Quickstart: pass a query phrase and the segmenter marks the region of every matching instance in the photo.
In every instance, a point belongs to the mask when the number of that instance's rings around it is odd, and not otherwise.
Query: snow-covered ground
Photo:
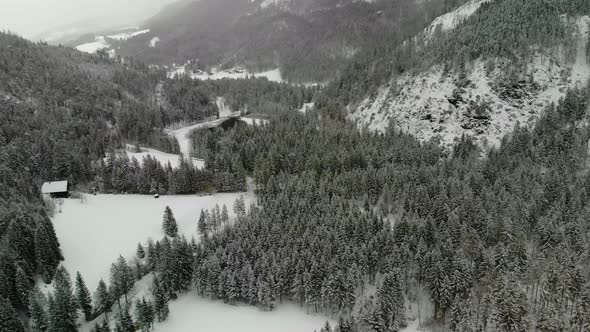
[[[576,31],[576,49],[574,61],[569,60],[558,50],[539,52],[533,57],[527,69],[528,76],[533,78],[536,87],[526,84],[520,88],[521,98],[514,99],[502,94],[502,90],[493,89],[494,83],[503,80],[504,69],[497,65],[493,71],[486,72],[486,63],[479,59],[473,61],[466,68],[468,85],[460,88],[457,84],[460,80],[457,72],[445,72],[443,66],[435,66],[423,72],[409,72],[391,80],[386,86],[381,87],[373,98],[367,98],[358,105],[349,105],[349,118],[357,123],[359,127],[366,127],[370,130],[383,131],[391,122],[399,129],[408,132],[425,141],[436,137],[440,138],[443,145],[450,145],[464,134],[472,135],[482,147],[498,146],[505,135],[511,132],[517,123],[530,126],[534,124],[547,106],[563,97],[568,88],[585,85],[590,77],[590,66],[586,57],[589,17],[585,16],[568,21]],[[474,110],[479,107],[486,109],[488,118],[478,118]]]
[[[149,46],[153,48],[156,47],[157,43],[161,42],[159,37],[154,37],[150,40],[149,45]]]
[[[148,33],[150,32],[150,29],[145,29],[143,30],[139,30],[131,32],[125,32],[107,36],[107,38],[108,38],[121,41],[127,40],[136,36]]]
[[[252,116],[243,116],[245,117],[240,117],[239,119],[249,125],[255,125],[253,124],[260,125],[265,125],[269,123],[269,121],[268,119],[260,118]]]
[[[166,153],[155,149],[145,148],[141,147],[141,152],[131,152],[135,151],[135,147],[127,144],[127,150],[126,152],[130,159],[134,157],[141,163],[142,160],[149,155],[157,160],[165,167],[169,162],[172,168],[177,168],[180,163],[180,155]],[[198,169],[203,169],[205,165],[205,161],[203,159],[195,158],[190,158],[194,166]],[[183,139],[183,143],[186,144],[187,139]],[[188,155],[183,153],[185,160]]]
[[[231,117],[236,117],[240,115],[239,111],[234,113],[226,103],[224,97],[217,97],[216,102],[219,112],[219,118],[195,124],[168,130],[168,134],[176,137],[179,144],[181,153],[185,156],[190,156],[192,148],[192,142],[189,136],[191,132],[198,129],[215,127],[226,120]]]
[[[319,314],[307,314],[304,309],[290,303],[279,304],[276,309],[271,312],[262,311],[253,306],[241,305],[231,305],[198,296],[195,291],[180,295],[178,299],[169,302],[170,315],[165,322],[156,322],[154,326],[154,332],[183,332],[195,330],[209,332],[274,332],[278,331],[285,332],[307,332],[318,331],[328,320],[333,327],[336,321]],[[150,273],[137,283],[128,296],[129,300],[133,303],[137,299],[151,300],[151,289],[153,282],[153,277]],[[103,314],[91,322],[80,322],[79,332],[90,332],[96,323],[102,323],[104,319]],[[108,316],[111,327],[115,328],[117,308],[115,304],[114,311]],[[134,303],[130,311],[134,313]],[[404,332],[414,332],[414,330],[404,330]]]
[[[79,51],[87,53],[94,53],[99,50],[111,48],[111,45],[107,41],[107,39],[111,39],[120,41],[124,41],[139,35],[145,34],[150,32],[149,28],[144,30],[140,30],[125,32],[120,33],[106,36],[96,36],[94,42],[87,43],[79,45],[75,47]],[[114,50],[110,49],[109,53],[114,55]]]
[[[96,36],[94,42],[87,43],[76,46],[76,49],[82,52],[89,53],[94,53],[98,51],[99,50],[105,49],[110,47],[110,46],[105,40],[104,36]]]
[[[442,15],[436,18],[425,30],[425,36],[427,37],[431,36],[437,29],[441,29],[441,33],[442,32],[448,31],[453,29],[476,12],[482,4],[492,1],[493,0],[471,0],[466,3],[455,10],[451,12]]]
[[[212,209],[217,204],[227,206],[231,216],[233,216],[232,205],[239,196],[243,195],[247,206],[254,201],[253,191],[246,193],[229,193],[209,195],[164,195],[157,199],[150,195],[84,195],[84,202],[80,199],[65,199],[52,219],[65,259],[63,264],[73,276],[79,270],[86,281],[88,288],[94,291],[101,277],[108,281],[110,265],[121,255],[128,259],[133,258],[139,241],[145,244],[149,238],[156,240],[163,238],[162,218],[165,207],[170,205],[178,224],[179,232],[189,238],[193,237],[198,238],[197,230],[197,222],[201,209]]]
[[[297,110],[300,111],[298,112],[305,113],[310,110],[314,108],[315,104],[314,102],[309,102],[311,103],[304,103],[301,109]]]
[[[172,78],[178,75],[189,75],[192,79],[207,80],[234,79],[244,79],[253,76],[257,78],[261,78],[265,77],[270,81],[279,82],[283,82],[283,81],[279,68],[263,72],[252,73],[243,68],[235,68],[224,70],[213,69],[211,74],[203,71],[187,71],[186,65],[182,65],[180,66],[172,66],[168,72],[168,76]]]
[[[189,136],[191,132],[198,129],[216,127],[221,123],[227,120],[227,118],[221,118],[214,120],[203,122],[188,126],[182,127],[178,129],[171,130],[167,133],[176,137],[179,143],[181,153],[186,156],[190,154],[192,147],[192,142]]]
[[[321,315],[307,315],[304,309],[292,304],[280,304],[273,312],[264,312],[253,306],[235,305],[228,305],[221,302],[200,297],[194,292],[183,295],[174,301],[170,302],[170,316],[168,320],[155,325],[155,332],[183,332],[195,330],[207,332],[306,332],[319,331],[328,319],[333,327],[336,322]]]

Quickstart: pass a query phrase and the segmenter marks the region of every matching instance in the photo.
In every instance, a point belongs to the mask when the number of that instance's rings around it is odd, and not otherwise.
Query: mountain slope
[[[319,0],[295,1],[204,0],[171,6],[144,24],[151,32],[124,42],[115,43],[114,47],[118,54],[136,57],[147,63],[163,64],[184,63],[189,59],[198,64],[199,69],[208,70],[215,67],[230,68],[238,65],[255,72],[279,67],[286,80],[302,82],[329,80],[335,78],[348,59],[363,50],[371,48],[394,36],[401,39],[414,34],[422,29],[436,17],[454,6],[462,4],[465,0],[391,1]],[[159,41],[155,44],[151,44],[155,37]]]
[[[420,59],[401,72],[397,72],[374,93],[359,103],[349,103],[349,118],[372,130],[382,130],[392,122],[397,128],[411,133],[424,141],[437,137],[444,145],[449,145],[465,134],[475,137],[480,146],[495,146],[518,124],[530,126],[534,124],[545,107],[558,101],[569,88],[585,85],[590,77],[590,65],[588,61],[589,26],[590,22],[588,4],[574,2],[559,6],[546,1],[491,1],[473,0],[456,12],[436,20],[417,42],[413,56]],[[440,22],[459,22],[448,17],[462,18],[478,5],[482,5],[472,16],[452,30],[453,24],[436,25]]]

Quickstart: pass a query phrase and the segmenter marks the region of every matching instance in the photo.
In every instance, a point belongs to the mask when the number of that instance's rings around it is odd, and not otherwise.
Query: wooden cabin
[[[53,198],[69,198],[69,185],[68,181],[54,181],[52,182],[45,182],[42,186],[41,191],[43,195],[49,196]]]

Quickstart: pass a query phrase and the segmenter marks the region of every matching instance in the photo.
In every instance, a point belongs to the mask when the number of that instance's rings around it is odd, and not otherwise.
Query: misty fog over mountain
[[[167,4],[174,2],[176,0],[103,0],[99,1],[93,0],[0,0],[0,30],[8,30],[22,35],[29,38],[39,38],[47,32],[78,28],[83,30],[86,26],[97,27],[120,27],[139,24],[162,9]]]

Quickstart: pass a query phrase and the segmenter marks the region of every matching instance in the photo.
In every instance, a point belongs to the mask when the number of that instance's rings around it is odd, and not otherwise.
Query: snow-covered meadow
[[[329,320],[332,327],[335,323],[333,320],[321,315],[306,314],[305,310],[293,304],[281,304],[274,310],[270,312],[262,311],[253,306],[239,305],[227,305],[220,301],[215,301],[198,296],[194,291],[183,295],[176,300],[170,302],[170,310],[171,314],[168,320],[155,325],[155,331],[160,332],[182,332],[196,330],[206,332],[286,332],[309,332],[318,331]]]
[[[244,79],[253,76],[257,78],[266,78],[270,81],[281,83],[283,80],[279,68],[262,72],[257,72],[253,73],[241,68],[233,68],[225,70],[219,70],[215,68],[209,73],[202,71],[187,71],[186,65],[190,65],[190,61],[188,64],[177,66],[175,65],[170,68],[167,75],[171,78],[181,75],[189,75],[192,79],[205,80],[237,79]]]
[[[218,194],[207,196],[192,195],[180,196],[162,196],[158,199],[143,195],[86,195],[82,198],[63,199],[52,219],[65,259],[63,264],[73,276],[78,270],[83,276],[89,289],[93,291],[101,278],[108,280],[110,266],[120,254],[131,260],[135,255],[138,242],[146,243],[148,239],[161,239],[164,235],[162,228],[162,217],[165,206],[170,206],[178,223],[179,233],[187,237],[197,237],[197,220],[201,209],[213,209],[216,204],[229,206],[230,218],[236,218],[231,208],[234,201],[243,194],[247,205],[256,201],[253,192]],[[167,321],[155,324],[155,332],[174,332],[197,330],[209,332],[225,331],[260,332],[309,332],[320,329],[327,319],[334,325],[335,321],[321,315],[307,314],[305,310],[293,304],[280,304],[273,312],[264,312],[253,306],[241,305],[231,305],[198,296],[195,292],[189,292],[170,302],[170,315]],[[129,295],[134,300],[143,297],[150,298],[151,274],[139,281]],[[81,322],[80,331],[90,332],[96,322],[102,322],[105,316],[100,316],[95,321],[87,323]],[[109,319],[113,320],[116,315],[110,315]]]
[[[126,153],[130,159],[133,157],[137,159],[141,163],[142,160],[148,156],[157,160],[165,167],[169,162],[172,168],[177,168],[180,164],[180,160],[181,156],[179,155],[167,153],[154,149],[148,148],[140,148],[141,152],[134,152],[135,148],[131,145],[127,145],[127,149]],[[190,144],[190,139],[186,138],[181,139],[177,139],[181,147],[181,151],[185,159],[187,158],[188,154],[188,148],[183,150],[182,148]],[[205,166],[205,162],[203,159],[195,158],[189,158],[189,159],[197,169],[203,169]]]
[[[73,276],[79,270],[85,279],[89,289],[94,290],[101,278],[108,280],[110,265],[121,255],[128,259],[133,258],[139,241],[145,244],[149,238],[156,240],[163,238],[162,223],[164,208],[170,205],[178,224],[179,232],[188,238],[197,237],[197,222],[201,209],[213,209],[217,203],[220,207],[225,204],[230,212],[230,218],[233,214],[232,209],[234,201],[243,194],[247,206],[254,201],[254,193],[227,193],[204,196],[194,195],[166,195],[156,199],[151,195],[85,195],[83,199],[65,199],[52,219],[65,259],[63,264]]]

